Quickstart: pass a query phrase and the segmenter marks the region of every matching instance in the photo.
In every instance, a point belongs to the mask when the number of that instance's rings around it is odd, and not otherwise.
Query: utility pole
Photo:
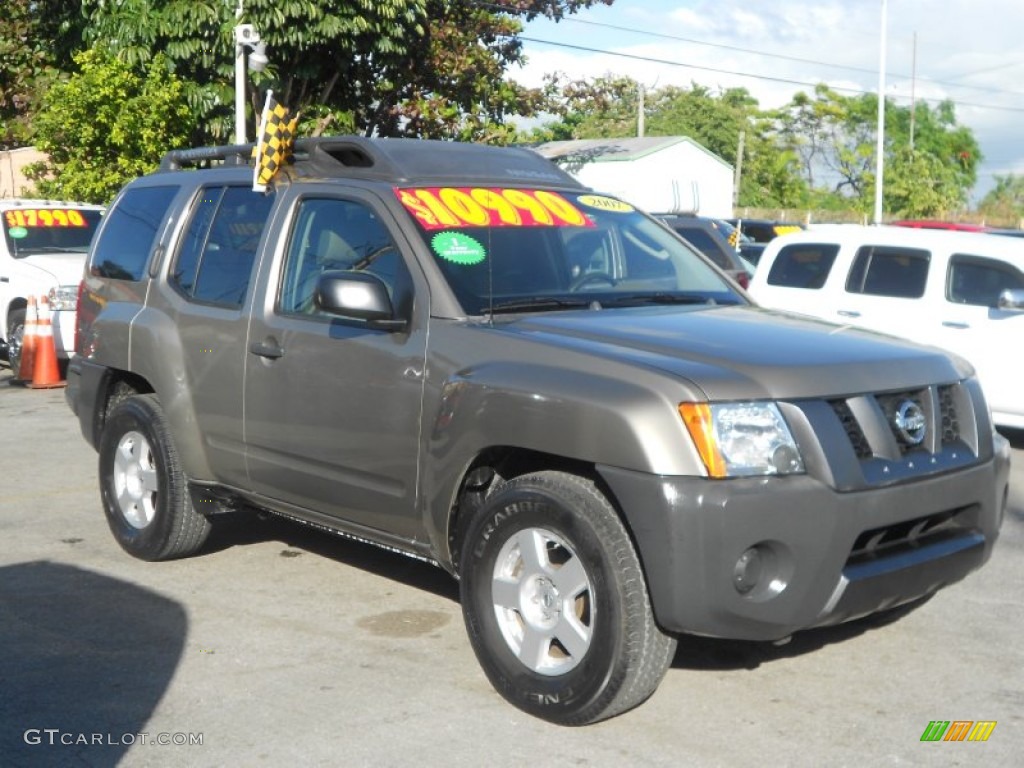
[[[742,168],[745,140],[745,131],[741,130],[739,133],[738,142],[737,156],[734,175],[733,203],[734,211],[738,205],[738,201],[742,176]]]
[[[638,137],[644,137],[645,133],[645,87],[642,83],[638,85],[638,126],[637,133]]]
[[[916,30],[913,34],[912,59],[911,96],[910,131],[909,140],[909,147],[912,152],[914,150],[916,106],[915,92],[916,88],[916,57],[917,35]]]

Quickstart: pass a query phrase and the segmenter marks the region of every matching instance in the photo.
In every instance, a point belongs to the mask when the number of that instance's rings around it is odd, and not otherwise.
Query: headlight
[[[804,465],[795,442],[777,406],[773,403],[748,402],[718,404],[696,403],[683,403],[679,405],[679,411],[711,477],[720,478],[741,476],[802,473]]]
[[[78,288],[77,284],[72,286],[60,286],[55,288],[51,288],[48,294],[48,299],[51,310],[75,310],[77,305]]]

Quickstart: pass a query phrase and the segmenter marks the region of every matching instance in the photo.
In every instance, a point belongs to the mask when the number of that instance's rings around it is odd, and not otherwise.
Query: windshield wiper
[[[551,297],[534,297],[498,302],[488,309],[492,313],[527,311],[536,311],[583,308],[589,307],[594,303],[592,299],[571,299]]]
[[[605,306],[613,305],[618,306],[632,304],[701,304],[714,305],[718,303],[713,297],[699,294],[684,294],[660,292],[654,293],[643,293],[620,296],[606,297],[602,302]]]

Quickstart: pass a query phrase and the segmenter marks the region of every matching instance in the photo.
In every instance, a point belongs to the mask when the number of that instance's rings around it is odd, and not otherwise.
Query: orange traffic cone
[[[31,388],[51,388],[64,386],[66,382],[61,378],[59,366],[56,355],[49,304],[47,297],[43,296],[39,298],[38,309],[38,318],[35,356]]]
[[[34,375],[34,362],[35,358],[37,326],[37,308],[35,296],[29,296],[28,301],[22,338],[21,357],[18,371],[14,372],[18,380],[30,382]]]

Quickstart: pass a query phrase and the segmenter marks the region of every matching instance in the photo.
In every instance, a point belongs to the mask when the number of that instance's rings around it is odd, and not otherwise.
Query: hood
[[[664,307],[570,312],[531,315],[496,328],[499,332],[549,345],[660,370],[691,381],[712,400],[763,398],[786,399],[850,395],[887,390],[897,391],[960,380],[973,372],[964,361],[951,358],[938,350],[880,334],[750,306],[703,308]]]
[[[77,285],[82,279],[87,254],[83,252],[59,252],[57,253],[34,253],[14,261],[28,277],[59,285]]]

